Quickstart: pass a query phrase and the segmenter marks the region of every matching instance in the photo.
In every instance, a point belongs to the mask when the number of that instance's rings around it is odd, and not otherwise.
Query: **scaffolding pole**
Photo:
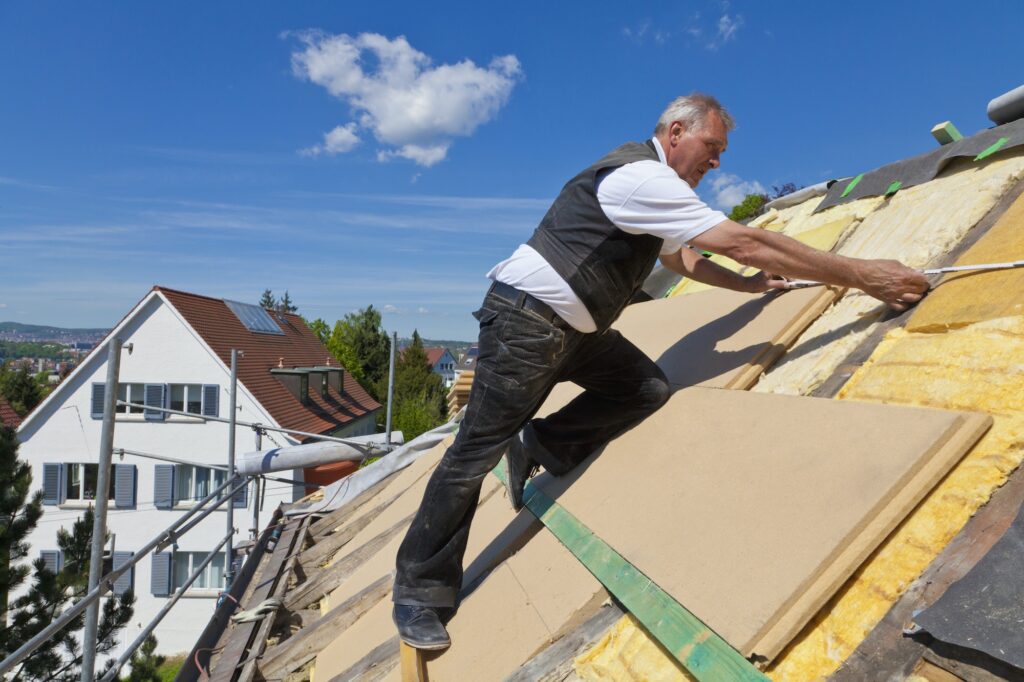
[[[87,593],[98,588],[103,568],[103,552],[106,542],[106,526],[116,408],[122,339],[114,337],[110,342],[108,350],[106,382],[105,386],[103,419],[101,431],[93,529],[92,534]],[[81,682],[94,682],[100,604],[98,599],[90,603],[86,611],[83,638],[83,653],[81,673]]]
[[[229,404],[228,451],[227,455],[228,465],[228,480],[235,480],[235,445],[237,409],[237,373],[238,349],[231,349]],[[227,516],[226,520],[228,537],[226,543],[226,555],[225,590],[229,590],[234,577],[233,535],[234,531],[234,500],[233,497],[226,507]]]

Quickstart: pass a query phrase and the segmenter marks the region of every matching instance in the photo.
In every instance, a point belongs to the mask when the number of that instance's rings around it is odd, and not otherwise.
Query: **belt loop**
[[[523,308],[528,296],[528,294],[524,292],[520,291],[516,299],[515,304],[515,308],[519,309]]]

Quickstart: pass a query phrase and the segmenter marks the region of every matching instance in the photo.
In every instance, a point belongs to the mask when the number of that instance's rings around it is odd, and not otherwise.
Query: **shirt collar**
[[[664,150],[659,140],[655,137],[650,139],[654,146],[659,158],[659,161],[663,164],[667,165],[667,161],[665,155]]]

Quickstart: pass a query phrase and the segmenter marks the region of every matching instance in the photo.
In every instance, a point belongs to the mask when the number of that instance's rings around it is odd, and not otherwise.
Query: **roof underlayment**
[[[617,326],[670,373],[674,384],[740,389],[710,393],[725,404],[749,404],[731,423],[746,425],[749,434],[713,420],[722,411],[700,412],[717,400],[686,401],[708,388],[681,390],[660,413],[614,442],[577,475],[573,487],[540,476],[536,485],[571,513],[744,653],[757,652],[772,660],[765,673],[776,680],[821,679],[836,671],[1024,457],[1024,270],[946,278],[913,313],[894,317],[865,295],[850,291],[818,316],[840,294],[827,289],[793,291],[775,298],[706,291],[629,307]],[[494,478],[488,477],[470,535],[463,604],[450,626],[455,645],[426,664],[431,680],[502,679],[523,663],[540,659],[551,641],[580,639],[563,657],[577,680],[686,680],[682,666],[629,614],[589,639],[579,634],[609,593],[528,511],[514,515]],[[372,490],[370,495],[316,523],[315,543],[297,554],[303,577],[286,592],[285,606],[314,625],[276,635],[262,659],[267,679],[352,679],[399,679],[397,648],[387,595],[394,554],[444,443]],[[885,197],[866,197],[813,213],[820,199],[770,212],[751,223],[846,255],[896,258],[916,267],[947,265],[951,254],[1024,178],[1024,154],[1018,147],[979,161],[955,160],[938,178]],[[913,443],[905,406],[986,413],[994,425],[961,460],[967,445],[940,467],[918,459],[930,446]],[[1024,198],[1019,198],[957,263],[1024,260]],[[746,485],[746,497],[775,489],[780,495],[752,507],[822,522],[804,538],[764,528],[747,539],[729,537],[729,531],[769,522],[770,513],[734,517]],[[807,464],[772,475],[771,454],[793,457],[805,439],[810,459],[842,456],[823,481],[787,494],[786,483],[809,475]],[[852,509],[838,497],[863,492],[877,482],[879,501],[885,489],[919,491],[886,517],[884,502],[870,503],[843,520],[826,515]],[[725,610],[729,597],[708,594],[755,583],[747,602],[765,599],[756,618]],[[789,401],[836,411],[821,427],[810,418],[799,427],[784,427]],[[753,388],[754,393],[832,396],[837,378],[852,373],[834,400],[742,394],[788,345],[789,350]],[[898,451],[910,471],[929,470],[930,479],[913,486],[897,472],[880,473]],[[575,394],[575,387],[562,385],[541,410],[554,409]],[[635,486],[633,507],[617,499],[623,480]],[[821,545],[830,530],[842,538],[832,553]],[[869,445],[888,424],[894,429],[884,445]],[[757,578],[737,577],[746,559],[757,571]],[[863,409],[877,415],[860,427],[853,416]],[[869,525],[876,531],[869,541],[850,540]],[[763,437],[731,454],[729,444]],[[720,502],[724,506],[696,524],[697,516]],[[862,360],[846,369],[855,350]],[[764,639],[780,621],[770,646]],[[853,401],[890,404],[856,407]],[[317,622],[330,630],[316,635]]]

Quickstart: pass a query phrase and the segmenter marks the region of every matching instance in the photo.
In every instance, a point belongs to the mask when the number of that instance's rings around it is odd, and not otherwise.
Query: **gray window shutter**
[[[248,481],[246,485],[234,493],[232,502],[233,508],[245,508],[247,504]],[[239,476],[235,481],[231,487],[233,487],[243,480]]]
[[[171,593],[171,584],[172,552],[160,552],[152,555],[151,582],[151,592],[154,596],[165,597]]]
[[[63,469],[63,465],[59,463],[44,463],[43,468],[43,505],[58,505],[63,502],[61,481]]]
[[[136,466],[132,464],[114,464],[114,471],[115,505],[118,508],[134,508],[136,504]]]
[[[134,586],[134,565],[115,580],[113,588],[114,594],[119,595],[123,594]],[[112,561],[112,569],[115,570],[123,566],[130,561],[133,556],[133,552],[121,551],[114,551]]]
[[[203,385],[203,399],[202,412],[203,416],[212,417],[219,417],[219,385]]]
[[[92,419],[102,419],[104,411],[105,393],[105,384],[100,382],[94,382],[91,386],[91,406],[90,410]]]
[[[57,573],[61,570],[63,562],[62,559],[62,550],[41,550],[40,555],[44,562],[46,568],[53,573]]]
[[[157,464],[154,468],[154,506],[158,509],[171,509],[174,505],[174,493],[175,465]]]
[[[166,393],[166,384],[145,384],[144,389],[144,404],[148,407],[157,407],[162,408],[166,407],[165,399]],[[143,411],[145,419],[151,421],[164,421],[167,413],[147,409]]]

